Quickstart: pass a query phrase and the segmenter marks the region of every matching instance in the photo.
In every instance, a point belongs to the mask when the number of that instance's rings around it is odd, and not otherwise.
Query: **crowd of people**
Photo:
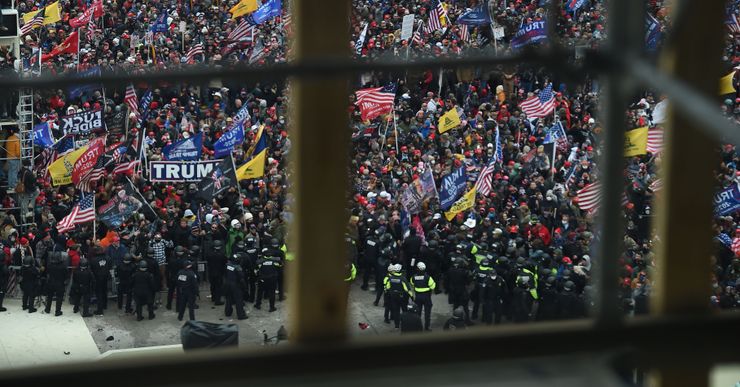
[[[602,143],[598,79],[587,76],[582,84],[573,85],[542,68],[525,64],[437,72],[369,73],[354,82],[356,90],[393,84],[396,95],[391,113],[366,121],[352,94],[348,103],[352,135],[350,174],[347,281],[361,281],[360,291],[376,290],[375,306],[385,305],[385,321],[399,327],[413,320],[417,328],[431,329],[430,311],[433,293],[447,292],[453,318],[444,326],[462,328],[479,317],[486,324],[585,317],[593,299],[591,269],[600,262],[591,249],[599,240],[594,208],[583,209],[578,193],[601,179],[598,160]],[[241,107],[248,107],[246,139],[232,154],[237,167],[248,158],[260,126],[264,126],[268,149],[264,176],[245,180],[209,201],[202,200],[195,183],[152,183],[142,167],[115,173],[113,165],[93,189],[98,208],[124,189],[129,178],[156,215],[153,219],[139,212],[116,228],[90,221],[60,234],[56,226],[78,203],[80,188],[73,185],[53,186],[48,178],[44,156],[22,166],[9,190],[22,180],[25,193],[0,193],[4,210],[0,212],[6,268],[13,265],[17,273],[0,273],[0,280],[16,275],[25,310],[34,311],[38,294],[45,296],[47,314],[55,298],[58,316],[72,266],[71,291],[75,308],[87,317],[92,297],[98,314],[105,313],[107,296],[115,289],[119,308],[130,313],[135,300],[137,319],[143,319],[143,305],[148,306],[149,318],[154,318],[153,302],[160,297],[168,309],[176,297],[178,316],[194,318],[200,281],[207,280],[212,302],[220,306],[225,296],[225,314],[245,318],[244,300],[259,308],[267,296],[272,312],[283,297],[282,274],[292,257],[287,229],[291,218],[290,169],[287,160],[291,145],[287,114],[288,98],[285,82],[244,84],[232,79],[179,84],[134,85],[139,98],[150,89],[149,118],[140,123],[125,102],[125,90],[97,88],[72,97],[69,90],[36,90],[33,103],[38,122],[49,122],[59,139],[59,118],[80,111],[103,109],[106,119],[122,113],[128,117],[124,130],[108,133],[107,145],[143,137],[146,160],[163,160],[163,148],[173,142],[203,133],[203,160],[215,159],[213,144],[231,127]],[[58,74],[88,70],[98,65],[103,72],[163,70],[188,65],[187,54],[194,44],[203,43],[205,53],[194,61],[222,67],[245,60],[260,66],[285,61],[291,28],[284,13],[257,26],[253,40],[233,43],[227,37],[240,23],[228,14],[234,3],[107,1],[92,34],[81,34],[79,54],[60,54],[44,62],[40,72]],[[492,2],[493,22],[505,32],[498,41],[488,26],[465,28],[455,22],[467,9],[483,5],[480,1],[447,1],[445,27],[427,33],[426,25],[436,0],[353,1],[351,46],[359,60],[414,56],[461,56],[478,52],[506,52],[521,24],[545,19],[547,12],[541,1]],[[659,188],[660,150],[625,159],[624,216],[626,227],[619,279],[621,308],[626,315],[647,313],[653,278],[655,237],[651,209]],[[467,177],[465,192],[473,187],[488,164],[494,166],[487,195],[477,194],[471,209],[448,216],[437,198],[426,200],[418,211],[410,211],[401,204],[403,193],[429,170],[439,190],[445,177],[462,168]],[[733,243],[738,216],[716,218],[717,245],[713,305],[724,309],[738,307],[739,243]],[[603,1],[594,0],[571,12],[562,7],[555,28],[559,43],[569,47],[596,47],[605,39],[608,17]],[[18,71],[34,71],[35,56],[47,54],[73,32],[67,21],[83,12],[86,4],[61,0],[63,21],[38,28],[23,37],[21,59],[4,50],[2,57]],[[635,98],[626,115],[630,128],[661,126],[655,109],[665,98],[646,90]],[[553,112],[534,121],[523,112],[522,101],[553,90]],[[723,161],[716,177],[724,187],[736,184],[737,155],[732,144],[721,149]],[[648,10],[667,30],[671,22],[662,1],[650,0]],[[414,39],[400,40],[401,21],[406,14],[417,14]],[[440,117],[455,109],[462,123],[440,134]],[[567,136],[558,140],[553,153],[544,152],[548,137],[559,122]],[[729,119],[740,117],[740,97],[731,95],[723,107]],[[728,39],[727,65],[736,65],[738,33]],[[167,31],[146,34],[166,10]],[[42,7],[28,0],[17,5],[20,14]],[[180,20],[186,21],[186,32],[179,31]]]

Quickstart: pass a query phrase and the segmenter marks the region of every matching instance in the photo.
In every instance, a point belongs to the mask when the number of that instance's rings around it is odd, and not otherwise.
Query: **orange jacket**
[[[6,143],[7,157],[12,159],[16,159],[20,158],[21,154],[20,149],[20,139],[15,133],[7,138]]]

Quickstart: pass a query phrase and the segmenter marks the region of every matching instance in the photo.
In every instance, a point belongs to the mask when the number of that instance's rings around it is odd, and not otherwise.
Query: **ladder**
[[[19,91],[19,102],[17,107],[18,119],[19,136],[21,144],[21,159],[33,162],[34,156],[34,146],[33,121],[34,117],[33,110],[33,90],[30,88],[21,88]]]

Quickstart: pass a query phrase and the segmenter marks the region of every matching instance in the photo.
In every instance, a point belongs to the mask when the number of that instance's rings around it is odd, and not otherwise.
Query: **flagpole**
[[[396,121],[395,110],[393,112],[393,119],[394,129],[396,148],[396,154],[399,154],[398,135],[397,125]]]
[[[386,141],[387,135],[387,131],[390,124],[390,118],[386,120],[386,126],[382,136],[381,148],[381,152],[384,149]]]
[[[95,243],[97,239],[97,223],[96,221],[97,217],[95,216],[93,220],[93,243]],[[95,200],[96,198],[94,192],[93,193],[93,209],[96,213]]]
[[[77,62],[76,64],[77,68],[77,72],[79,72],[80,62],[80,42],[79,27],[77,30]]]

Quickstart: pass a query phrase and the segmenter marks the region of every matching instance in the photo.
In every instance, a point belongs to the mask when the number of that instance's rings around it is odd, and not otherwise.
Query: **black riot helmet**
[[[84,270],[88,269],[89,265],[89,263],[87,259],[81,259],[79,267],[80,267],[80,270]]]
[[[124,255],[123,260],[124,263],[130,263],[133,259],[133,255],[129,253],[128,253]]]
[[[571,291],[573,290],[575,286],[574,282],[570,281],[566,281],[564,285],[564,290],[567,291]]]
[[[280,244],[278,240],[279,239],[273,238],[270,241],[270,245],[271,247],[276,249],[280,247]]]
[[[147,271],[147,262],[142,260],[138,263],[138,267],[140,271]]]
[[[193,255],[196,256],[200,254],[201,250],[201,247],[198,245],[194,245],[196,246],[191,247],[190,251],[192,256]]]
[[[546,281],[546,282],[545,286],[549,288],[554,286],[556,282],[556,280],[555,276],[549,276]]]
[[[179,258],[183,257],[186,254],[187,250],[182,246],[177,246],[174,251],[176,256]]]
[[[152,259],[155,253],[155,249],[154,248],[150,246],[147,250],[147,256]]]
[[[187,269],[191,268],[193,263],[191,262],[193,261],[187,260],[183,263],[183,267]]]
[[[240,251],[244,251],[246,247],[245,243],[242,241],[238,241],[235,245],[235,250]]]
[[[229,259],[229,261],[235,264],[237,264],[240,262],[241,258],[241,254],[237,253],[234,254],[233,253]]]
[[[437,240],[433,240],[435,239],[428,241],[428,246],[430,249],[434,249],[438,248],[438,244]]]
[[[25,267],[29,267],[33,265],[34,264],[34,260],[32,257],[28,256],[24,258],[22,264]]]
[[[213,246],[214,250],[219,250],[223,249],[223,241],[219,240],[214,240],[213,242]]]

